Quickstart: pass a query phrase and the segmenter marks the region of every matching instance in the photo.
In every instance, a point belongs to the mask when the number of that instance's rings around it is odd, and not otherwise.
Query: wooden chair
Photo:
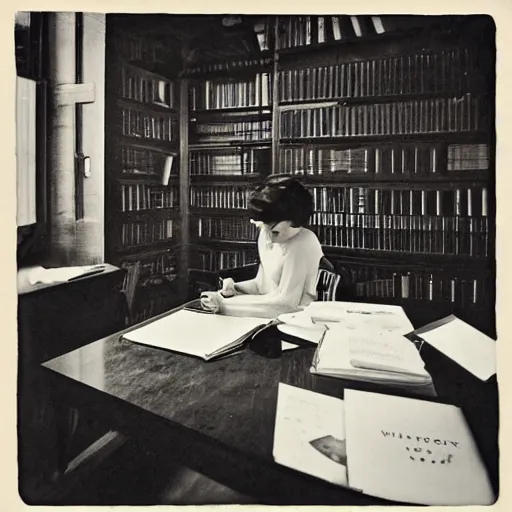
[[[317,294],[317,300],[322,301],[332,301],[336,300],[338,288],[342,277],[336,273],[334,265],[324,256],[320,259],[318,275],[316,284]],[[244,266],[228,269],[221,270],[218,275],[222,278],[231,277],[236,281],[252,279],[256,274],[258,269],[259,263],[253,263]]]

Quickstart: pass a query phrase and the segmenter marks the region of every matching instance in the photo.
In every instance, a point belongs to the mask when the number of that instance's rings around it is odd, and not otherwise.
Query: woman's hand
[[[218,292],[202,292],[200,298],[201,303],[201,307],[206,310],[217,314],[220,310],[221,299]]]
[[[235,285],[235,281],[231,278],[225,278],[222,282],[222,288],[220,291],[221,295],[226,298],[231,297],[237,294],[237,291]]]

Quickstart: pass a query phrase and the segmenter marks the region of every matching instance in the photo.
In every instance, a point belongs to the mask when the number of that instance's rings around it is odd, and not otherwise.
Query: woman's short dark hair
[[[297,179],[287,175],[270,175],[264,180],[263,184],[257,187],[250,195],[248,206],[249,213],[252,219],[263,222],[267,224],[285,221],[290,221],[293,227],[306,226],[313,212],[313,199],[310,193]]]

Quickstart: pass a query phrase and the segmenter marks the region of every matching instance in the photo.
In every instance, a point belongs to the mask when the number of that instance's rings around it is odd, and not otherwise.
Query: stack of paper
[[[322,339],[327,328],[325,324],[313,322],[310,316],[301,310],[300,312],[283,314],[277,317],[277,329],[291,341],[299,340],[308,342],[317,345]]]
[[[343,324],[354,329],[364,328],[370,324],[376,328],[385,331],[399,332],[401,334],[408,334],[414,329],[402,307],[398,306],[366,303],[359,303],[335,301],[318,301],[310,304],[302,311],[312,319],[315,324],[323,323],[329,325],[332,323],[338,323]]]
[[[396,332],[382,331],[370,325],[363,329],[353,329],[342,324],[330,327],[317,349],[312,364],[310,373],[348,379],[376,383],[390,384],[398,386],[432,386],[432,380],[425,368],[419,352],[411,342]]]

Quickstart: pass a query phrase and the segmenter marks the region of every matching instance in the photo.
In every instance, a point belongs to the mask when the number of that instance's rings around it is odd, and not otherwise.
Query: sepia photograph
[[[12,21],[15,52],[17,291],[17,468],[19,497],[26,505],[335,505],[340,506],[447,505],[493,505],[500,497],[499,400],[497,370],[496,205],[496,23],[490,14],[234,14],[18,11]]]

